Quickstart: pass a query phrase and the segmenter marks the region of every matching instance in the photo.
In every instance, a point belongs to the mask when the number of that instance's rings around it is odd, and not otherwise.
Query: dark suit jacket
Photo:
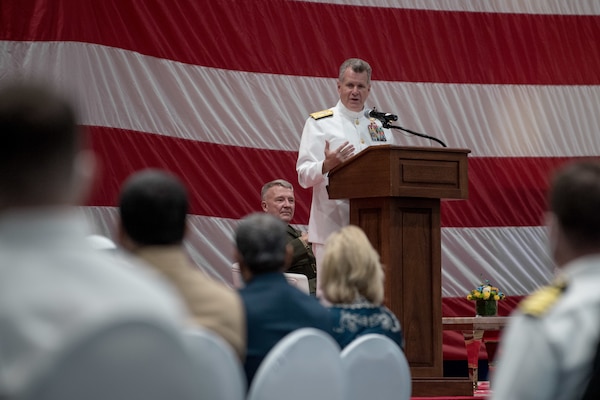
[[[244,366],[249,386],[261,362],[274,345],[286,335],[299,328],[310,327],[320,329],[330,334],[332,333],[332,322],[328,309],[322,306],[317,299],[304,293],[288,284],[282,273],[268,273],[255,276],[250,282],[246,282],[246,286],[240,290],[246,313],[247,333],[247,351]]]
[[[298,273],[306,275],[308,279],[316,278],[316,262],[315,257],[310,246],[306,247],[300,238],[302,233],[288,224],[287,229],[288,242],[293,246],[293,255],[291,265],[286,272]]]

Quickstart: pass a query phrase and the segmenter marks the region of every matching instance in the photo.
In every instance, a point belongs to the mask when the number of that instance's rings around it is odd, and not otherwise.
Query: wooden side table
[[[499,317],[501,316],[485,317],[478,316],[476,317],[446,317],[442,318],[442,326],[443,330],[449,330],[462,331],[465,343],[469,373],[469,377],[473,383],[474,390],[477,389],[478,377],[478,371],[479,351],[482,341],[484,342],[488,356],[488,366],[491,373],[494,367],[494,359],[498,343],[497,339],[484,340],[483,337],[485,331],[501,331],[507,324],[511,317]]]

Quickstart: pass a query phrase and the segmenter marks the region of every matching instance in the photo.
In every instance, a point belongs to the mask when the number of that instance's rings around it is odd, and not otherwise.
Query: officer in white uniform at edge
[[[394,138],[389,129],[384,129],[379,121],[365,116],[365,103],[371,90],[371,66],[363,60],[356,58],[347,59],[341,66],[337,86],[339,100],[334,107],[311,114],[304,124],[296,167],[299,184],[304,188],[312,187],[313,191],[308,230],[309,240],[312,244],[317,266],[317,297],[321,297],[319,277],[320,262],[323,256],[323,244],[330,234],[349,224],[349,200],[330,200],[327,192],[328,172],[335,167],[344,162],[369,146],[394,144]]]
[[[586,393],[600,339],[600,220],[598,206],[600,202],[600,162],[596,160],[584,160],[570,163],[560,169],[552,181],[549,198],[550,211],[547,216],[548,234],[551,254],[559,271],[552,285],[541,288],[520,303],[501,337],[499,357],[496,370],[491,379],[493,400],[517,400],[522,399],[551,400],[570,400],[586,398],[598,399],[597,395]]]

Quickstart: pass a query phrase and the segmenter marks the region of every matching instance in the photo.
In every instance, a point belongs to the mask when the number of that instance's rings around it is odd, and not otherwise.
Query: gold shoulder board
[[[333,116],[334,113],[333,110],[327,109],[325,110],[324,110],[316,112],[310,114],[311,117],[316,120],[327,117]]]
[[[540,317],[550,310],[554,304],[558,301],[565,290],[566,285],[563,281],[550,286],[546,286],[539,289],[520,303],[519,308],[524,314],[536,317]]]

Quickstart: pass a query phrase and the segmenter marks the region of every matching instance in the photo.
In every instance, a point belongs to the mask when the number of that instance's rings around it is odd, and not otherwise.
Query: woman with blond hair
[[[403,349],[404,343],[400,322],[392,312],[382,304],[384,296],[384,274],[378,253],[372,246],[364,232],[357,226],[349,225],[330,235],[326,241],[321,274],[320,278],[325,299],[329,304],[334,328],[333,335],[342,349],[358,336],[370,333],[382,334],[391,338]]]

